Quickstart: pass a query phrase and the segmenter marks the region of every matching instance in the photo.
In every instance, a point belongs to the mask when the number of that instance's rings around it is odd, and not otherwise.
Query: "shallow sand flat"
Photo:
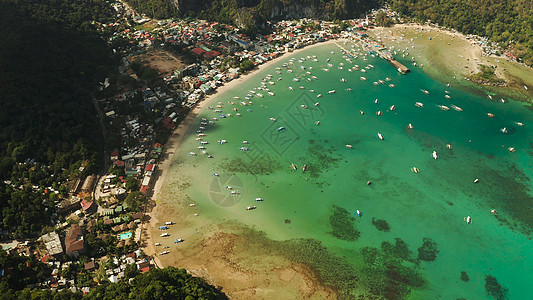
[[[317,61],[295,57],[290,73],[281,68],[284,79],[270,87],[276,96],[256,99],[251,111],[239,106],[242,117],[217,118],[215,125],[207,130],[208,151],[214,158],[187,155],[198,148],[193,125],[189,130],[185,141],[175,156],[161,192],[154,197],[157,204],[152,224],[153,240],[169,247],[170,254],[159,256],[162,265],[175,264],[222,286],[229,295],[236,298],[315,297],[337,296],[315,283],[331,286],[344,295],[370,298],[368,291],[390,291],[405,296],[416,289],[421,298],[480,298],[485,295],[483,277],[490,272],[516,296],[527,289],[516,280],[531,257],[522,250],[530,244],[511,232],[514,226],[499,224],[489,212],[495,207],[504,216],[513,215],[519,220],[529,221],[520,204],[529,199],[524,188],[515,178],[530,176],[530,160],[526,160],[531,117],[521,104],[511,101],[507,104],[491,101],[484,95],[473,95],[430,78],[418,67],[406,76],[399,74],[389,63],[369,54],[354,61],[364,67],[368,81],[360,80],[360,72],[348,72],[349,60],[340,53],[337,44],[311,50],[302,56],[317,55]],[[393,242],[399,237],[415,255],[424,238],[428,237],[438,243],[438,260],[414,265],[397,281],[383,268],[395,260],[379,249],[383,242]],[[217,95],[222,107],[232,109],[230,102],[234,95],[241,97],[260,84],[262,78],[258,76],[237,86],[232,93]],[[345,234],[354,235],[347,227],[331,221],[350,217],[356,209],[363,209],[364,216],[353,221],[362,235],[356,242],[337,238]],[[287,128],[286,135],[300,140],[284,149],[267,133],[282,125]],[[312,108],[318,93],[324,94],[314,115],[300,120],[302,102]],[[449,90],[454,103],[464,108],[464,112],[444,111],[436,105],[446,104],[445,90]],[[527,124],[517,129],[515,134],[504,135],[498,130],[516,119]],[[472,283],[458,290],[456,280],[462,270],[468,271]],[[177,222],[169,230],[170,238],[161,238],[156,227],[167,221]],[[381,232],[374,223],[374,218],[388,221],[392,232]],[[309,165],[309,171],[290,171],[290,163]],[[386,84],[376,85],[371,82],[386,78],[397,86],[393,89]],[[250,140],[250,152],[238,151],[242,140]],[[386,111],[394,103],[397,109],[380,117],[374,116],[376,110]],[[217,111],[205,110],[198,117],[219,117]],[[229,194],[228,184],[241,193],[242,200]],[[475,225],[465,225],[463,218],[468,214],[475,219]],[[387,264],[373,264],[372,252],[376,255]],[[517,153],[508,153],[503,144],[517,147]],[[508,198],[512,190],[513,207],[500,200]],[[441,157],[436,161],[429,155],[435,148]],[[415,123],[415,132],[404,129],[409,122]],[[422,173],[415,175],[409,170],[415,164]],[[376,138],[376,131],[385,134],[385,142]],[[424,101],[424,109],[416,107],[413,101]],[[472,178],[482,178],[482,183],[472,186]],[[517,249],[515,255],[500,250],[509,248]],[[418,271],[428,282],[423,288]],[[257,210],[247,211],[247,205],[257,205]],[[228,139],[226,146],[215,142],[220,139]],[[444,150],[447,143],[453,144],[453,151]],[[355,151],[345,149],[347,143],[354,145]],[[318,80],[301,80],[316,74]],[[175,238],[183,238],[186,242],[174,244]],[[488,110],[496,115],[493,119],[487,117]],[[269,117],[277,117],[278,123],[271,123]],[[254,203],[256,197],[264,198],[264,202]],[[279,73],[273,68],[263,73]],[[428,89],[430,94],[421,93],[421,89]],[[370,112],[362,116],[358,110]],[[317,128],[315,120],[323,121]]]
[[[383,44],[388,47],[394,46],[396,49],[409,51],[407,58],[415,57],[417,65],[424,64],[424,71],[432,76],[440,77],[444,76],[448,81],[452,82],[458,78],[468,76],[479,71],[478,63],[496,67],[495,71],[498,76],[508,81],[510,92],[503,92],[511,96],[517,96],[516,91],[527,97],[533,96],[533,89],[526,92],[523,88],[523,84],[533,87],[533,69],[520,64],[509,61],[502,57],[492,56],[483,56],[481,48],[467,39],[465,35],[424,25],[406,25],[402,24],[387,28],[380,27],[368,31],[369,35],[376,39],[380,39]],[[398,52],[397,58],[401,58],[400,50]],[[494,91],[503,90],[497,87]],[[411,68],[415,66],[407,65]]]

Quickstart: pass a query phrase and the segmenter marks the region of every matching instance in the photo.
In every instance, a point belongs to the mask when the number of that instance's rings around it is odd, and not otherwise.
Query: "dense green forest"
[[[432,0],[390,0],[391,8],[404,16],[408,16],[423,22],[429,20],[440,25],[452,28],[466,34],[475,34],[487,37],[496,42],[510,43],[523,62],[529,65],[533,65],[533,1],[529,0],[442,0],[437,3]]]
[[[110,57],[107,44],[100,36],[91,23],[92,19],[104,21],[113,15],[113,11],[105,1],[89,0],[58,0],[50,1],[28,0],[0,0],[0,33],[3,38],[0,44],[0,206],[2,213],[0,228],[16,228],[16,237],[21,237],[36,231],[49,222],[54,202],[58,195],[44,195],[43,190],[36,191],[32,186],[53,186],[59,190],[58,182],[63,182],[83,166],[86,174],[98,171],[103,158],[102,136],[91,94],[99,81],[103,81],[114,63]],[[4,184],[4,180],[11,180],[11,184]]]
[[[31,289],[27,286],[45,281],[51,274],[51,267],[33,258],[14,254],[8,254],[0,248],[0,269],[4,270],[4,275],[0,277],[0,299],[90,299],[111,299],[115,300],[128,299],[228,299],[225,295],[214,287],[209,285],[201,278],[191,276],[185,270],[172,267],[161,269],[155,268],[146,273],[141,274],[136,265],[130,265],[126,268],[124,281],[116,283],[109,283],[95,286],[88,295],[82,297],[81,292],[72,293],[69,289],[64,289],[60,292],[54,292],[49,289]],[[83,270],[83,263],[70,265],[77,267],[72,269]],[[90,276],[87,280],[88,285],[96,285]]]
[[[263,28],[267,20],[292,19],[296,18],[341,19],[353,18],[373,8],[379,7],[385,2],[381,0],[243,0],[239,1],[233,0],[211,0],[183,1],[161,0],[128,0],[127,2],[140,12],[155,18],[184,17],[188,16],[234,24],[242,28]],[[177,8],[171,3],[179,3]]]

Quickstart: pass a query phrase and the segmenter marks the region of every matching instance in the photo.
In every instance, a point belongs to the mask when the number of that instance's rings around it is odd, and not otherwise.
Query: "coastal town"
[[[106,282],[114,283],[130,278],[131,274],[144,273],[162,266],[157,258],[175,250],[167,245],[155,245],[158,252],[148,256],[145,249],[151,240],[147,231],[150,226],[159,228],[162,237],[175,220],[158,220],[158,224],[152,224],[151,211],[155,204],[155,185],[162,175],[160,163],[169,158],[165,144],[179,125],[200,102],[216,93],[219,88],[253,71],[256,67],[306,46],[342,38],[360,43],[366,49],[381,54],[403,73],[408,72],[409,68],[394,60],[394,55],[377,40],[369,38],[366,31],[375,27],[375,15],[383,12],[397,23],[404,22],[396,13],[386,9],[373,11],[357,19],[333,22],[308,19],[270,22],[272,33],[252,38],[244,34],[235,26],[197,19],[179,19],[157,20],[136,13],[128,6],[118,1],[112,4],[118,19],[112,24],[94,23],[101,32],[113,32],[107,43],[114,46],[113,55],[120,56],[119,75],[111,84],[107,78],[95,92],[93,100],[106,133],[106,168],[101,174],[88,174],[84,165],[79,166],[68,180],[49,186],[32,185],[31,189],[42,194],[43,198],[55,193],[54,226],[35,239],[13,239],[13,229],[2,227],[2,247],[7,252],[30,256],[50,266],[53,275],[37,285],[38,288],[56,290],[69,289],[74,292],[89,293],[94,286]],[[470,40],[481,47],[486,55],[506,55],[510,60],[517,59],[498,45],[478,36],[468,36]],[[179,245],[188,241],[170,236],[169,243]],[[30,169],[36,163],[28,159],[24,164]],[[0,277],[10,271],[0,269]],[[6,180],[15,189],[22,188]]]
[[[194,107],[207,96],[216,93],[217,88],[249,72],[255,67],[285,54],[309,45],[343,37],[357,39],[367,37],[363,30],[373,26],[371,13],[358,20],[330,22],[307,19],[272,23],[273,33],[252,40],[233,26],[200,20],[155,20],[139,15],[119,1],[113,4],[118,16],[117,21],[111,24],[95,24],[103,31],[113,31],[109,44],[121,40],[113,51],[122,55],[119,71],[122,77],[114,87],[107,80],[101,83],[95,101],[109,141],[108,172],[101,174],[86,174],[84,166],[80,166],[74,176],[53,186],[32,186],[33,190],[40,191],[43,195],[54,194],[56,199],[55,226],[39,237],[31,240],[7,239],[12,235],[9,228],[2,228],[2,248],[8,252],[34,257],[52,268],[52,276],[39,284],[38,288],[49,288],[53,290],[69,289],[74,292],[89,293],[92,287],[103,282],[117,282],[139,272],[145,272],[158,267],[157,256],[168,253],[164,246],[153,258],[145,254],[144,249],[149,241],[147,232],[154,185],[160,175],[158,164],[164,157],[165,149],[164,144],[173,131]],[[158,225],[162,232],[172,224],[172,219]],[[30,168],[35,163],[29,160],[24,163]],[[10,271],[1,269],[2,275]],[[187,241],[177,239],[176,243]]]

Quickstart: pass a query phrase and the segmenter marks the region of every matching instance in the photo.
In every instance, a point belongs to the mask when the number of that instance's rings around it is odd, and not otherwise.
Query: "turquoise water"
[[[433,299],[486,299],[486,276],[493,276],[502,288],[491,289],[496,298],[525,299],[532,295],[533,253],[532,228],[533,197],[531,193],[533,115],[523,104],[510,99],[502,104],[498,95],[489,98],[431,78],[418,69],[403,76],[385,61],[371,56],[354,58],[344,57],[338,46],[330,44],[306,50],[285,59],[229,92],[218,97],[196,120],[175,160],[178,180],[190,183],[185,191],[188,201],[197,203],[200,216],[215,222],[231,219],[266,233],[268,238],[279,241],[304,238],[320,241],[341,262],[347,262],[356,279],[345,295],[378,295],[390,298]],[[397,237],[405,242],[412,255],[388,260],[391,254],[384,251],[383,242],[395,243]],[[424,238],[429,238],[437,244],[436,259],[422,260],[418,254]],[[202,154],[196,135],[201,118],[214,121],[205,127],[206,155]],[[372,220],[386,220],[391,230],[379,231]],[[352,237],[344,229],[356,227],[360,234]],[[331,217],[336,210],[342,223],[337,226]],[[256,89],[262,83],[275,95]],[[240,105],[248,93],[253,104]],[[370,249],[377,251],[379,260],[368,254]],[[232,115],[222,119],[217,109]],[[462,270],[467,273],[469,280],[460,280]],[[451,110],[451,104],[461,107],[463,111]],[[432,151],[438,152],[438,161],[432,158]],[[263,94],[262,98],[252,94],[251,90]],[[463,220],[471,215],[472,225]],[[363,213],[361,217],[354,216],[357,209]],[[449,106],[447,112],[436,105]],[[298,170],[291,170],[291,164],[298,165]],[[248,211],[247,206],[256,206],[256,210]],[[384,136],[384,140],[377,139],[378,132]],[[249,151],[240,151],[239,147],[248,147]],[[423,107],[414,106],[416,102],[424,103]],[[411,172],[412,167],[418,168],[419,173]],[[304,172],[301,168],[304,164],[309,168]],[[410,122],[415,129],[406,128]],[[505,126],[508,134],[500,132]],[[360,70],[352,70],[356,63]],[[255,198],[265,199],[256,203]],[[497,209],[497,216],[490,213]]]

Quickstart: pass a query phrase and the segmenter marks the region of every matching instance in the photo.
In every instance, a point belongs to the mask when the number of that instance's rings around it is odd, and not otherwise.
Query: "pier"
[[[389,63],[393,65],[400,73],[404,74],[410,71],[410,69],[399,62],[397,60],[393,59],[388,59]]]

